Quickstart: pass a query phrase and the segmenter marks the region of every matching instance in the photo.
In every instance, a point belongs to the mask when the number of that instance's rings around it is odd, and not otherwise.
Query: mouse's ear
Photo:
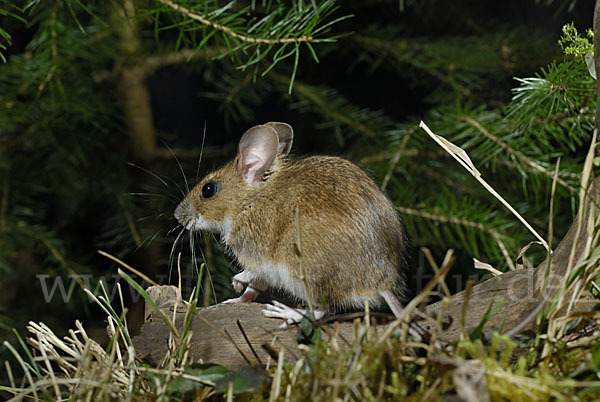
[[[278,135],[275,129],[266,125],[260,125],[252,128],[245,132],[240,140],[238,148],[239,153],[238,160],[237,169],[245,182],[251,185],[258,187],[262,182],[262,177],[265,172],[270,169],[278,153]]]
[[[278,155],[287,156],[291,149],[293,140],[293,129],[289,124],[280,122],[269,122],[264,124],[274,129],[277,133],[278,137]]]

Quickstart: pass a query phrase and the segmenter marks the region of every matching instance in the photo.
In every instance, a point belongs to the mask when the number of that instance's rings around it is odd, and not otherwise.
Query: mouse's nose
[[[174,213],[174,215],[178,222],[189,230],[192,222],[193,218],[195,212],[193,207],[184,199],[177,207]]]

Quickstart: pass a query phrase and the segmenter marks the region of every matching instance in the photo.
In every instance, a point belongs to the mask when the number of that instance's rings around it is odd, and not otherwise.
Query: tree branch
[[[194,20],[198,21],[203,24],[223,32],[244,42],[252,43],[271,44],[297,43],[304,42],[309,42],[313,40],[313,37],[304,35],[297,38],[268,39],[264,38],[258,38],[247,36],[234,32],[228,27],[209,20],[200,15],[194,13],[190,10],[169,0],[158,0],[163,4],[185,15]]]
[[[511,257],[506,246],[502,241],[498,232],[480,223],[443,215],[436,215],[428,212],[405,207],[400,206],[396,206],[397,210],[402,213],[408,215],[416,216],[433,221],[454,224],[474,228],[489,234],[494,239],[506,260],[508,267],[512,270],[516,269]]]
[[[522,153],[513,148],[492,134],[476,120],[468,116],[464,116],[460,119],[468,123],[483,134],[487,138],[500,147],[508,152],[516,158],[521,160],[534,172],[543,174],[552,179],[554,173],[544,168],[537,163],[533,161]],[[567,189],[567,190],[574,194],[577,190],[562,179],[557,178],[557,182]]]

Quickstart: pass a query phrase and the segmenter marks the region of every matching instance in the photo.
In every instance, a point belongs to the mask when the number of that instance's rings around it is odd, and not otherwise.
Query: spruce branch
[[[228,56],[237,64],[239,69],[244,70],[252,67],[256,71],[264,60],[270,59],[261,75],[266,75],[280,62],[291,59],[291,70],[288,93],[292,91],[293,84],[299,65],[301,45],[306,45],[315,62],[319,62],[313,44],[321,42],[334,42],[345,34],[328,34],[334,25],[350,17],[349,15],[328,19],[338,8],[333,0],[313,1],[309,3],[294,1],[289,7],[280,2],[275,5],[270,2],[264,8],[262,17],[253,15],[254,3],[232,11],[230,10],[238,3],[234,0],[222,7],[218,7],[217,2],[205,2],[202,15],[195,10],[169,0],[157,0],[160,4],[172,12],[182,15],[183,21],[172,25],[180,30],[178,44],[192,45],[197,49],[203,48],[211,40],[226,47],[227,51],[216,57],[222,59]],[[189,24],[193,21],[200,23],[200,27],[196,24]],[[197,31],[201,31],[203,35],[197,35]],[[158,35],[158,28],[154,29]]]
[[[543,174],[552,179],[553,177],[553,172],[549,171],[520,152],[510,146],[492,134],[476,120],[469,116],[464,116],[460,118],[471,125],[484,135],[487,138],[497,145],[511,154],[517,159],[524,161],[527,166],[534,172]],[[563,180],[557,177],[556,181],[572,193],[576,193],[576,189]]]
[[[535,95],[545,96],[545,93],[535,93],[525,99],[514,100],[502,110],[496,110],[483,106],[474,106],[468,103],[458,108],[454,106],[443,106],[433,111],[430,118],[436,121],[438,131],[448,133],[448,139],[469,151],[469,157],[493,171],[498,166],[506,167],[517,172],[523,183],[520,190],[513,180],[504,181],[496,180],[495,187],[503,186],[503,194],[509,194],[515,191],[522,191],[527,199],[533,195],[537,205],[542,205],[544,198],[540,196],[547,193],[547,184],[552,181],[553,164],[557,157],[563,156],[559,175],[561,194],[573,198],[576,193],[576,182],[579,176],[579,157],[570,150],[577,149],[578,140],[588,135],[586,131],[588,115],[578,114],[574,109],[568,112],[568,117],[553,119],[558,114],[550,114],[542,127],[527,127],[526,113],[533,111],[537,117],[541,109],[556,108],[549,103],[542,101]],[[581,125],[580,130],[570,129],[575,123]],[[557,143],[550,140],[549,135],[558,137]],[[572,73],[579,75],[580,70],[570,69]],[[536,102],[537,109],[531,107],[530,102]],[[579,92],[580,95],[587,96],[586,92]],[[534,213],[543,213],[539,209]]]
[[[2,0],[1,3],[7,5],[4,7],[0,7],[0,16],[5,16],[19,21],[26,25],[27,21],[22,15],[24,11],[24,8],[18,6],[12,2],[7,0]],[[7,61],[2,51],[7,50],[8,46],[12,46],[12,37],[9,32],[4,29],[0,28],[0,38],[7,44],[5,44],[0,41],[0,58],[5,64]]]
[[[244,78],[237,83],[227,94],[225,98],[225,102],[229,104],[230,103],[231,103],[236,96],[246,87],[251,83],[253,78],[253,74],[246,74],[245,78]]]
[[[212,21],[184,7],[169,0],[157,0],[161,3],[189,17],[190,18],[215,29],[244,42],[266,44],[275,44],[296,43],[313,41],[313,37],[309,35],[304,35],[294,38],[282,38],[272,39],[248,36],[237,33],[230,28]]]
[[[521,84],[512,90],[514,94],[510,104],[506,107],[506,121],[512,120],[511,129],[513,136],[513,147],[518,148],[525,147],[541,155],[548,155],[555,151],[558,144],[573,151],[588,141],[593,124],[594,111],[592,107],[595,96],[594,86],[595,82],[589,73],[585,63],[572,61],[551,64],[534,77],[524,78],[514,78]],[[533,137],[537,141],[530,141]]]
[[[350,103],[342,94],[331,88],[323,87],[319,87],[298,82],[296,81],[293,95],[298,99],[299,103],[292,106],[303,111],[309,110],[317,114],[322,116],[326,124],[338,123],[348,127],[357,133],[372,138],[376,137],[388,129],[392,126],[392,121],[381,112],[358,107]],[[269,75],[281,84],[286,84],[289,80],[286,76],[273,72]]]
[[[406,39],[407,34],[399,27],[373,25],[352,36],[352,40],[360,46],[348,47],[353,52],[358,53],[357,60],[366,63],[371,72],[383,69],[388,69],[397,74],[414,76],[415,84],[419,85],[419,81],[430,82],[424,73],[450,88],[452,92],[437,90],[441,94],[435,94],[438,98],[445,92],[445,96],[452,98],[456,96],[477,99],[478,103],[483,103],[500,106],[505,102],[491,98],[489,88],[482,92],[489,75],[499,76],[509,74],[517,68],[519,56],[529,57],[547,52],[539,45],[545,38],[540,35],[533,35],[505,26],[500,26],[475,40],[471,37],[467,37],[460,35],[434,39],[430,37],[413,37]],[[522,35],[528,35],[528,41],[522,41]],[[501,97],[501,93],[496,94]]]
[[[435,214],[425,211],[396,205],[396,209],[403,214],[415,216],[437,222],[454,224],[476,229],[486,233],[492,237],[503,255],[510,270],[515,270],[515,266],[509,253],[507,248],[501,238],[500,233],[480,223],[464,219],[448,216]]]
[[[353,39],[365,48],[371,51],[375,50],[388,52],[394,56],[397,60],[408,64],[416,68],[424,71],[431,76],[443,83],[454,88],[459,92],[465,96],[472,96],[471,90],[455,80],[451,79],[448,74],[441,71],[435,67],[429,66],[416,58],[413,54],[417,49],[421,50],[425,46],[413,45],[409,45],[405,41],[391,42],[387,40],[359,35],[354,35]]]
[[[226,51],[226,47],[206,47],[201,52],[190,49],[181,49],[175,52],[170,52],[159,54],[148,55],[145,59],[141,61],[143,72],[148,75],[161,68],[172,65],[181,64],[193,61],[208,60]]]
[[[46,86],[52,79],[56,70],[57,66],[57,58],[58,54],[57,43],[57,34],[56,30],[57,18],[57,5],[56,3],[52,9],[50,17],[50,34],[51,56],[51,60],[52,64],[46,75],[43,81],[38,86],[38,95],[42,92]]]
[[[409,158],[428,158],[426,159],[436,160],[440,158],[449,157],[447,153],[439,151],[435,151],[412,148],[403,150],[402,156]],[[359,161],[360,164],[365,165],[381,162],[386,162],[393,158],[396,152],[391,152],[387,150],[385,151],[378,152],[362,157]]]
[[[413,134],[418,130],[418,126],[415,125],[408,130],[404,136],[398,150],[394,155],[390,163],[390,165],[380,187],[384,192],[391,177],[396,167],[399,162],[408,142]]]
[[[425,164],[419,168],[423,170],[423,175],[430,178],[431,180],[439,182],[450,188],[454,189],[461,194],[465,194],[474,200],[477,200],[482,203],[486,201],[482,195],[484,194],[476,191],[476,189],[450,175],[445,171],[440,172],[439,169],[433,168],[426,164]]]
[[[165,67],[193,62],[206,61],[226,52],[226,47],[207,47],[200,52],[192,49],[185,48],[176,51],[137,56],[137,64],[131,68],[135,70],[136,75],[142,80],[155,72],[155,71]],[[101,82],[112,79],[116,79],[125,67],[121,64],[116,64],[111,70],[103,70],[93,74],[93,78],[95,82]]]
[[[53,243],[52,239],[47,235],[49,234],[43,232],[43,229],[34,227],[30,227],[25,224],[21,224],[17,226],[18,231],[26,235],[31,238],[39,241],[47,248],[60,265],[67,269],[70,273],[74,272],[71,267],[67,259],[59,249]]]

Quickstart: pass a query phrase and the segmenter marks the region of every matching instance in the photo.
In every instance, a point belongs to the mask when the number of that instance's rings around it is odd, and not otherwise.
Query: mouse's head
[[[266,178],[268,174],[276,170],[280,159],[287,156],[291,148],[293,139],[293,130],[287,123],[270,122],[252,128],[245,132],[239,142],[237,157],[219,169],[208,174],[195,186],[178,206],[175,211],[175,216],[181,225],[190,230],[205,230],[222,234],[227,238],[231,226],[237,214],[248,199],[258,190],[267,183]]]

